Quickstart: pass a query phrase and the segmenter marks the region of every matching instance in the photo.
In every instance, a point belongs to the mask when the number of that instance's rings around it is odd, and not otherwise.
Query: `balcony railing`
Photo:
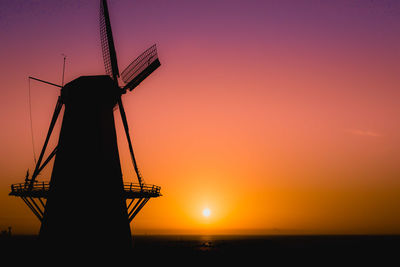
[[[47,198],[50,186],[49,182],[43,182],[36,181],[30,189],[29,183],[19,183],[11,185],[11,190],[10,195],[17,196],[28,197],[32,197]],[[124,183],[123,190],[124,188],[124,195],[127,199],[140,198],[144,198],[157,197],[162,196],[160,192],[161,188],[160,186],[145,184],[140,185],[136,183]]]

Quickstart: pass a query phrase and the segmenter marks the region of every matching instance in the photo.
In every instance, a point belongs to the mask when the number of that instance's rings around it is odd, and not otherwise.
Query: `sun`
[[[206,209],[203,209],[202,213],[204,217],[209,217],[211,214],[211,210],[208,208],[204,208]]]

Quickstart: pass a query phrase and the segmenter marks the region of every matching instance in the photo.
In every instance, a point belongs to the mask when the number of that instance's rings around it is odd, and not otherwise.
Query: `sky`
[[[131,224],[133,234],[185,233],[201,234],[400,234],[400,90],[400,2],[395,0],[279,1],[229,0],[178,1],[110,0],[109,9],[120,71],[146,49],[156,42],[162,66],[134,90],[123,97],[138,165],[146,182],[162,186],[162,197],[150,200]],[[32,81],[29,92],[28,75],[58,84],[62,82],[63,53],[66,57],[65,83],[83,75],[105,75],[99,33],[99,1],[1,0],[0,5],[0,189],[0,231],[11,225],[16,234],[38,234],[40,224],[20,198],[8,196],[11,184],[23,182],[26,170],[34,168],[33,150],[38,155],[44,140],[59,92],[57,88]],[[119,149],[125,182],[136,182],[119,114],[117,109],[115,113]],[[39,180],[48,181],[51,173],[51,164],[40,175]],[[61,119],[50,142],[50,148],[57,143]],[[31,129],[30,110],[32,115],[33,143]]]

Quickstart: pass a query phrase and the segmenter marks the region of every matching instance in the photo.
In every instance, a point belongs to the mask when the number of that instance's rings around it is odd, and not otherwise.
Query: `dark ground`
[[[338,266],[346,266],[351,265],[360,266],[367,264],[374,266],[400,266],[400,236],[226,236],[164,236],[134,236],[134,247],[133,252],[123,256],[127,264],[111,264],[115,266],[129,266],[142,265],[153,266],[163,264],[173,264],[184,266],[220,265],[224,263],[250,264],[254,263],[258,266],[303,265],[311,264],[321,266],[331,265]],[[21,263],[30,259],[38,261],[45,261],[49,259],[48,252],[38,249],[37,236],[13,236],[11,237],[0,237],[0,255],[3,263],[10,259]],[[63,258],[68,259],[68,254],[62,254]]]

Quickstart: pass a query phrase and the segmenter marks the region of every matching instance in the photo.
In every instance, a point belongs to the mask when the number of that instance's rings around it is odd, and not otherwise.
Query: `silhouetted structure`
[[[42,150],[31,178],[28,172],[24,183],[11,185],[11,195],[21,197],[41,222],[39,238],[46,247],[57,250],[67,244],[74,244],[67,249],[77,252],[89,249],[96,252],[113,250],[122,252],[131,247],[131,233],[129,224],[150,198],[160,196],[160,186],[146,185],[137,167],[121,97],[128,89],[131,91],[156,69],[160,66],[155,45],[152,46],[131,63],[122,73],[122,80],[126,83],[121,88],[118,83],[119,73],[106,0],[101,0],[100,5],[100,32],[105,68],[108,75],[96,76],[81,76],[62,87]],[[133,166],[137,174],[138,184],[124,184],[120,165],[113,111],[115,105],[118,105],[127,138]],[[44,155],[55,124],[64,104],[65,108],[58,144],[44,161]],[[36,181],[38,175],[54,156],[55,159],[50,183]]]

